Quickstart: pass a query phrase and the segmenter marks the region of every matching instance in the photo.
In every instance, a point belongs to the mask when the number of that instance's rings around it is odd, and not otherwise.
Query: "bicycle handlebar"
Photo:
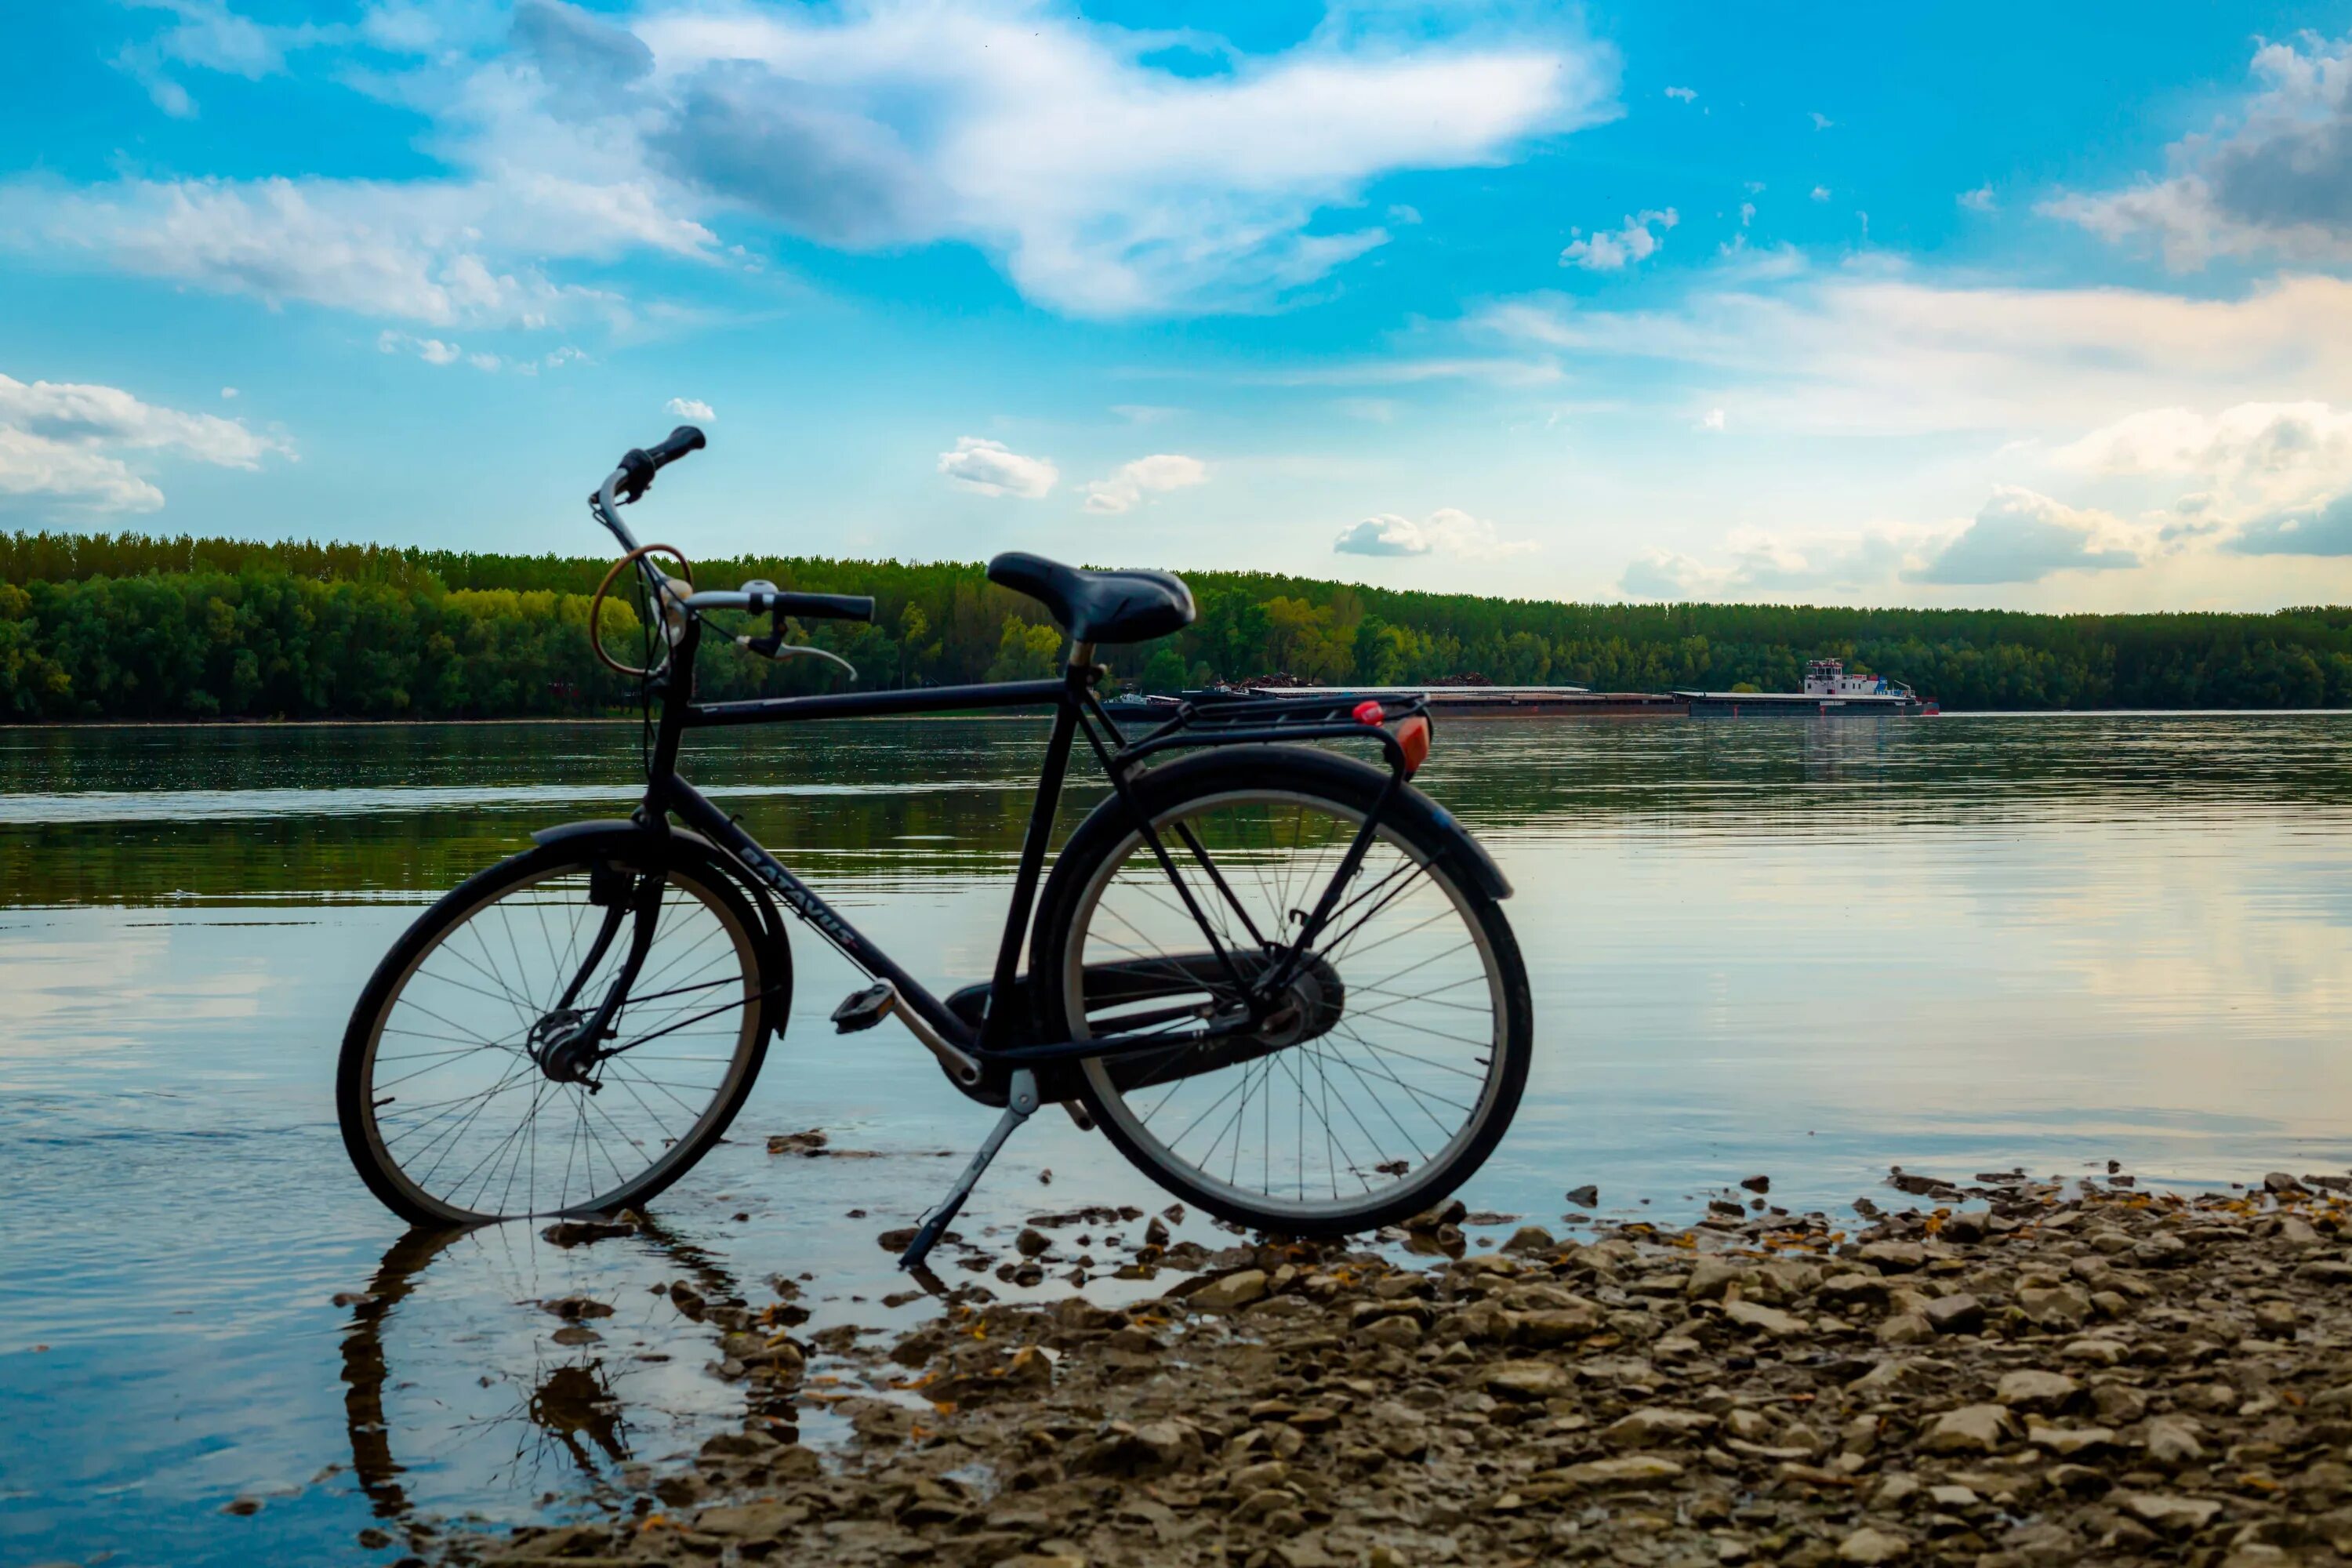
[[[754,614],[771,613],[807,619],[822,618],[872,622],[876,602],[869,596],[808,594],[769,589],[698,592],[681,601],[685,608],[698,612],[712,610],[743,610]]]

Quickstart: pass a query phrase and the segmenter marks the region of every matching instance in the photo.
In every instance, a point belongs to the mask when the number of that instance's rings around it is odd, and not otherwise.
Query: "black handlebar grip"
[[[623,456],[618,466],[623,478],[616,489],[623,500],[633,502],[641,498],[658,470],[688,453],[704,447],[708,444],[702,431],[689,425],[676,427],[668,437],[650,448],[633,448]]]
[[[839,619],[870,623],[874,620],[875,602],[871,596],[846,595],[783,592],[773,595],[772,607],[777,614],[805,618]]]
[[[704,433],[693,426],[681,426],[674,428],[668,437],[652,447],[646,449],[646,455],[656,469],[662,468],[692,451],[702,449],[707,444]]]

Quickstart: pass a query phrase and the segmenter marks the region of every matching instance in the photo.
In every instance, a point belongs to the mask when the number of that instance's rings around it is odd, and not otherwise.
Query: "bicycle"
[[[1423,1211],[1465,1182],[1497,1144],[1518,1105],[1531,1054],[1532,1008],[1525,969],[1501,906],[1510,884],[1470,834],[1410,782],[1433,740],[1424,702],[1245,697],[1177,702],[1146,733],[1126,734],[1097,695],[1096,647],[1165,637],[1195,618],[1190,589],[1165,572],[1092,572],[1014,552],[992,559],[988,576],[1044,604],[1070,641],[1058,678],[699,703],[694,668],[709,616],[766,616],[766,635],[733,634],[746,650],[778,660],[823,651],[791,640],[802,620],[872,621],[872,598],[783,591],[764,581],[699,592],[674,548],[639,544],[618,513],[705,437],[683,426],[654,447],[630,450],[590,499],[591,513],[623,546],[589,619],[599,658],[639,677],[650,726],[645,797],[630,818],[563,824],[443,897],[388,952],[360,996],[341,1047],[337,1095],[344,1141],[361,1177],[391,1210],[417,1225],[466,1226],[527,1214],[606,1212],[642,1205],[683,1175],[728,1130],[789,1014],[793,973],[780,905],[874,980],[832,1014],[843,1035],[898,1019],[965,1094],[1003,1115],[900,1258],[919,1267],[1010,1134],[1042,1105],[1058,1102],[1175,1195],[1228,1222],[1273,1234],[1320,1238],[1371,1229]],[[715,726],[1019,708],[1051,710],[1052,722],[991,977],[938,997],[677,773],[685,734]],[[644,597],[644,665],[623,666],[604,648],[596,609],[624,570]],[[1045,866],[1059,796],[1081,737],[1112,786]],[[1384,767],[1300,742],[1369,742]]]

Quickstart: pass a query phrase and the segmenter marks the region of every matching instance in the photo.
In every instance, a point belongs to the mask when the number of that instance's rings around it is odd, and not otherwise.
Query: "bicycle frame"
[[[1338,710],[1332,703],[1263,704],[1292,710],[1253,725],[1261,705],[1237,704],[1233,721],[1206,719],[1186,705],[1150,734],[1131,744],[1096,696],[1092,645],[1076,644],[1062,676],[1045,679],[700,703],[693,700],[693,672],[702,631],[698,613],[665,610],[668,655],[656,689],[663,700],[640,816],[647,828],[665,833],[672,814],[706,837],[861,971],[890,984],[913,1016],[908,1026],[946,1060],[957,1055],[979,1068],[1014,1071],[1115,1054],[1123,1048],[1159,1049],[1252,1032],[1267,1016],[1260,998],[1279,990],[1328,921],[1341,891],[1360,868],[1384,813],[1412,771],[1398,738],[1378,723],[1315,721]],[[1053,720],[979,1027],[905,969],[676,771],[681,743],[688,731],[838,719],[1050,708]],[[1082,733],[1236,992],[1250,997],[1245,1015],[1185,1034],[1045,1041],[1021,1038],[1020,964],[1074,744]],[[1274,963],[1245,980],[1129,786],[1129,773],[1141,760],[1171,748],[1319,739],[1378,740],[1390,762],[1391,777],[1307,921]],[[593,502],[600,520],[632,551],[636,543],[612,510],[610,480]],[[660,570],[641,556],[638,563],[659,605],[673,592]],[[1216,871],[1202,859],[1209,879],[1230,901]],[[1399,718],[1423,711],[1414,701],[1400,708]]]

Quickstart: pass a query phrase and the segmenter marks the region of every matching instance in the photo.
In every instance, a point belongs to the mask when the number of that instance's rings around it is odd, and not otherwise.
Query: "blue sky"
[[[1411,586],[1576,598],[1726,598],[2071,608],[2270,607],[2352,595],[2352,5],[1507,6],[679,3],[94,1],[16,18],[0,98],[0,523],[593,552],[578,497],[617,452],[692,416],[713,446],[657,491],[651,531],[688,548],[969,559],[1016,546],[1101,563],[1265,568]]]

